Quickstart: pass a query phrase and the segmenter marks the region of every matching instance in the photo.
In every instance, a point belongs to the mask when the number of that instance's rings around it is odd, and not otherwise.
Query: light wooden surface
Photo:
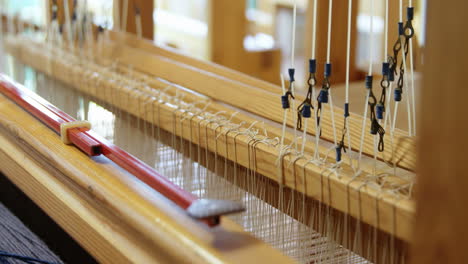
[[[412,226],[413,203],[407,200],[396,200],[392,196],[381,195],[371,188],[358,188],[363,184],[359,179],[350,183],[350,179],[354,174],[349,167],[343,166],[342,173],[344,177],[327,177],[328,187],[322,187],[323,180],[322,169],[312,164],[306,166],[306,175],[302,175],[305,160],[300,160],[291,166],[284,165],[284,174],[285,184],[300,191],[304,190],[308,196],[320,200],[324,197],[331,197],[323,202],[343,212],[347,212],[357,218],[362,213],[361,220],[380,229],[392,234],[404,240],[409,240]],[[104,89],[99,89],[90,82],[75,82],[75,80],[81,79],[80,72],[72,65],[52,61],[45,66],[45,58],[41,58],[39,53],[31,53],[34,44],[28,43],[30,49],[22,48],[17,44],[11,48],[16,57],[35,68],[54,76],[80,90],[154,123],[156,121],[149,118],[153,115],[147,113],[149,107],[138,107],[145,104],[148,92],[158,94],[153,90],[143,90],[139,91],[128,87],[116,86],[110,81],[101,82],[99,87],[108,87]],[[216,152],[221,156],[236,162],[245,167],[250,167],[251,163],[248,159],[250,139],[244,136],[235,137],[234,133],[215,139],[219,132],[215,129],[215,125],[200,121],[196,118],[182,122],[183,129],[178,128],[174,132],[174,114],[180,121],[181,112],[169,104],[161,104],[153,109],[160,118],[155,124],[168,131],[184,137],[184,138],[202,146],[206,146],[212,151]],[[256,149],[256,171],[278,182],[278,172],[276,166],[272,166],[278,159],[278,152],[276,148],[263,144],[257,144]],[[244,120],[251,123],[252,118],[248,119],[245,115],[238,114],[236,122]],[[207,100],[192,94],[185,97],[200,102]],[[265,129],[277,135],[281,133],[278,129],[272,129],[270,125],[265,125]],[[284,159],[284,164],[288,164],[295,158],[287,155]],[[161,81],[156,88],[161,89],[167,88],[167,84]],[[378,204],[378,215],[375,214],[376,209],[374,204]],[[234,143],[237,147],[237,152],[234,152]],[[321,152],[325,153],[326,149],[322,147]],[[224,108],[229,116],[229,109]],[[219,106],[217,110],[224,109]],[[226,145],[230,146],[228,151]],[[198,128],[199,124],[203,129]],[[365,177],[366,173],[361,176]],[[215,105],[214,101],[211,105]]]
[[[449,3],[438,1],[432,1],[428,2],[427,22],[427,37],[426,56],[424,68],[424,90],[421,94],[421,113],[419,125],[420,137],[418,149],[418,159],[417,214],[412,255],[412,263],[418,264],[429,263],[465,263],[468,259],[468,230],[467,226],[468,212],[466,207],[468,200],[467,190],[468,186],[468,179],[466,169],[467,160],[466,152],[468,145],[466,138],[468,126],[467,119],[468,113],[466,99],[468,95],[466,88],[466,79],[468,64],[468,56],[465,50],[468,45],[466,10],[468,6],[467,1],[457,0]]]
[[[63,145],[57,135],[4,97],[0,96],[0,169],[8,177],[91,254],[103,263],[240,263],[252,258],[274,263],[287,263],[291,261],[277,251],[243,232],[241,228],[227,219],[222,219],[222,226],[210,230],[195,223],[184,214],[170,205],[168,201],[130,175],[118,168],[106,159],[92,160],[74,147]]]
[[[199,60],[179,53],[177,49],[172,49],[168,47],[162,47],[156,46],[153,42],[146,40],[137,38],[134,36],[123,32],[109,31],[109,36],[112,41],[134,48],[146,51],[149,53],[163,56],[183,63],[215,74],[230,79],[234,79],[242,83],[252,86],[261,88],[272,92],[277,92],[281,90],[279,86],[254,77],[245,73],[240,72],[219,64],[214,63],[212,62]]]

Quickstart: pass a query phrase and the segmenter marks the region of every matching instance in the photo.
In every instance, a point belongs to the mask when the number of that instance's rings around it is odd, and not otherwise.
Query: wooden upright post
[[[468,7],[468,3],[464,0],[454,0],[449,2],[443,1],[428,1],[426,49],[424,63],[424,79],[421,91],[421,105],[418,130],[420,134],[419,148],[417,197],[417,208],[414,243],[412,254],[412,263],[416,264],[437,263],[465,263],[468,259],[468,190],[468,175],[466,166],[468,159],[466,152],[468,148],[468,111],[466,82],[468,65],[468,54],[466,50],[468,42],[466,11]]]
[[[119,7],[114,9],[114,17],[119,15],[119,19],[114,19],[114,21],[120,21],[120,25],[114,28],[119,28],[124,25],[124,20],[123,13],[125,9],[122,5],[126,2],[128,2],[128,6],[126,8],[127,12],[126,23],[126,28],[121,30],[135,34],[136,34],[136,21],[135,19],[136,9],[138,9],[140,13],[141,18],[142,30],[142,34],[143,38],[148,39],[154,39],[154,23],[153,19],[154,5],[154,0],[130,0],[126,1],[122,0],[114,0],[114,5],[118,3]],[[118,10],[118,13],[115,12]]]

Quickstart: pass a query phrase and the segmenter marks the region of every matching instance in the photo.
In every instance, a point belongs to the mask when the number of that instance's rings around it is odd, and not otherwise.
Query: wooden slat
[[[47,59],[39,57],[44,53],[32,53],[33,49],[28,49],[17,44],[13,52],[17,58],[37,69],[55,77],[82,91],[92,95],[108,103],[156,124],[167,131],[180,135],[196,144],[207,147],[212,151],[245,167],[252,167],[249,158],[249,147],[251,140],[245,136],[235,137],[234,133],[215,139],[219,132],[215,128],[214,124],[208,125],[207,122],[202,122],[197,118],[187,120],[174,131],[174,122],[179,125],[181,111],[176,111],[175,105],[163,104],[152,107],[139,107],[145,104],[148,94],[158,95],[151,90],[138,91],[139,88],[133,89],[126,86],[118,86],[105,77],[98,87],[94,87],[93,83],[75,81],[83,78],[77,70],[70,65],[54,61],[44,64]],[[413,206],[412,202],[404,199],[396,201],[393,196],[381,195],[371,188],[359,188],[362,184],[361,180],[354,181],[349,184],[351,178],[354,174],[349,167],[343,165],[342,178],[323,176],[323,169],[312,164],[307,165],[305,177],[302,173],[305,161],[300,159],[295,165],[285,166],[284,171],[285,185],[300,191],[304,190],[308,196],[320,200],[324,197],[332,197],[322,201],[343,212],[348,212],[357,219],[362,212],[361,220],[405,240],[409,239],[411,234]],[[256,168],[257,172],[268,177],[273,180],[278,181],[278,167],[272,166],[278,159],[278,150],[274,147],[259,143],[256,147]],[[287,155],[284,159],[284,164],[288,164],[292,161],[293,157]],[[191,97],[200,102],[207,100],[202,98],[198,99],[193,93]],[[159,116],[159,120],[151,120],[152,115]],[[168,83],[163,83],[159,88],[164,89]],[[266,130],[270,131],[271,126],[265,125]],[[324,181],[328,182],[327,186],[323,186]],[[377,216],[375,204],[378,204]],[[233,151],[236,144],[237,152]],[[199,124],[203,128],[199,131]],[[322,149],[322,154],[327,150]],[[240,121],[245,117],[239,117]],[[364,178],[367,173],[363,173]]]

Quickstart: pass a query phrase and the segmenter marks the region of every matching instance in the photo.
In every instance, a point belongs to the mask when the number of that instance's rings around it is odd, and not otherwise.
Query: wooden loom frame
[[[347,212],[356,218],[360,218],[364,222],[392,234],[408,242],[411,232],[412,204],[408,201],[403,200],[395,202],[394,198],[384,195],[380,196],[372,188],[359,188],[363,183],[356,180],[349,184],[351,176],[342,178],[330,177],[329,186],[321,188],[322,176],[322,169],[312,164],[308,164],[306,168],[307,175],[306,180],[306,194],[317,200],[327,197],[323,202],[343,212]],[[184,129],[176,129],[175,134],[179,135],[183,130],[185,139],[209,148],[213,152],[217,151],[218,155],[234,161],[245,167],[249,167],[248,155],[250,143],[250,139],[244,135],[236,138],[234,134],[228,135],[229,154],[226,153],[224,137],[220,137],[215,145],[215,133],[219,133],[214,124],[201,123],[201,126],[208,129],[202,129],[201,143],[197,142],[199,137],[188,134],[192,131],[198,131],[198,123],[194,120],[184,122]],[[103,87],[109,87],[100,92],[98,88],[74,87],[101,100],[142,118],[149,122],[154,122],[146,108],[141,110],[138,106],[143,104],[137,101],[147,102],[148,98],[138,96],[132,100],[127,100],[129,93],[134,95],[137,91],[116,86],[111,83],[106,84],[102,83]],[[45,65],[46,58],[40,58],[38,54],[31,54],[24,50],[18,52],[18,47],[7,47],[17,58],[34,68],[56,77],[60,80],[70,85],[74,86],[73,70],[65,65]],[[257,172],[273,180],[277,180],[277,168],[272,166],[278,158],[277,149],[263,144],[258,144],[256,152],[257,162],[256,166]],[[306,160],[299,160],[292,166],[284,165],[284,184],[299,191],[303,190],[304,184],[300,177]],[[173,131],[172,119],[175,114],[179,120],[183,112],[178,111],[174,106],[166,105],[159,105],[156,115],[160,116],[160,121],[156,124],[168,131]],[[235,112],[212,102],[207,110],[215,112],[226,111],[228,116]],[[238,113],[232,121],[240,122],[245,121],[251,124],[255,119]],[[280,135],[280,129],[265,124],[268,134]],[[167,87],[169,83],[156,80],[148,84],[154,83],[156,88],[163,89]],[[198,98],[191,93],[184,97],[194,101],[206,101],[202,96]],[[377,201],[379,209],[379,221],[376,222],[375,207]],[[283,164],[289,164],[294,157],[286,156]],[[352,171],[344,169],[343,174],[354,175]],[[234,140],[236,140],[237,148],[237,157],[234,152]],[[208,131],[208,137],[204,136],[204,131]],[[208,144],[204,141],[204,137],[209,140]],[[326,149],[322,148],[321,152],[326,153]],[[152,58],[150,53],[144,56]],[[348,199],[354,200],[348,204]],[[289,133],[288,138],[293,138]],[[112,96],[110,89],[114,92]],[[312,150],[309,145],[308,150]]]
[[[460,13],[462,9],[462,8],[457,9],[452,7],[457,5],[455,3],[450,6],[441,4],[437,7],[439,8],[431,7],[429,10],[430,17],[435,18],[439,17],[441,16],[437,13],[441,11],[436,12],[436,8],[438,10],[450,10],[450,12]],[[451,87],[462,87],[458,84],[461,84],[463,82],[463,78],[461,78],[461,75],[454,75],[456,74],[449,72],[451,71],[447,71],[447,74],[454,78],[450,78],[452,85]],[[429,46],[434,48],[431,49],[436,52],[438,45],[444,45],[445,43],[445,39],[438,39],[435,37],[432,39],[430,39],[434,42],[429,42]],[[442,221],[437,222],[440,223],[445,223],[450,230],[463,230],[463,226],[457,225],[453,226],[448,224],[448,223],[453,222],[449,218]],[[461,256],[454,251],[457,249],[457,246],[452,247],[454,248],[444,247],[445,252],[447,252],[447,254],[451,254],[452,258],[453,257]],[[437,59],[440,63],[443,59],[446,61],[453,62],[448,59],[455,59],[457,55],[455,52],[449,52],[447,57],[443,58],[437,58]],[[426,83],[428,88],[427,87],[428,90],[432,89],[432,91],[434,91],[438,90],[437,82],[428,82],[430,83]],[[437,33],[441,33],[439,32],[445,28],[442,26],[446,24],[441,24],[438,26],[433,23],[434,28],[433,32]],[[458,182],[456,183],[461,183],[458,185],[452,185],[451,188],[453,188],[458,191],[463,191],[463,186],[466,186],[466,184],[461,184],[463,182]],[[461,18],[464,17],[460,14],[460,16],[451,16],[451,18],[459,23],[463,23],[463,22],[466,24],[466,22],[462,21]],[[447,108],[451,107],[454,109],[459,109],[457,108],[461,105],[460,104],[456,104],[452,101],[447,105],[445,105]],[[430,171],[426,171],[428,175],[432,175],[434,176],[427,176],[428,178],[433,180],[437,178],[440,179],[440,177],[436,177],[435,173],[434,172],[429,170]],[[431,247],[435,246],[435,244],[430,245],[432,244],[424,243],[429,246],[425,247],[427,248],[422,248],[425,252],[429,252],[426,250]],[[450,33],[449,35],[454,41],[457,36],[455,33]],[[426,151],[421,153],[423,158],[426,155],[432,154],[428,151]],[[458,38],[457,40],[461,43],[467,43],[467,41],[466,36],[464,37],[461,42]],[[423,197],[424,193],[429,194],[426,192],[424,192],[424,187],[423,189],[422,187],[420,196]],[[453,212],[452,208],[451,207],[447,208],[447,212]],[[454,164],[453,168],[457,168],[459,167],[459,163],[455,163],[457,164]],[[438,167],[437,163],[433,164],[432,164],[431,168]],[[451,98],[454,100],[462,100],[461,96],[460,98]],[[433,71],[435,70],[430,68],[430,69],[426,70],[430,72]],[[434,125],[428,124],[428,127],[432,127],[433,129]],[[442,139],[440,144],[441,146],[444,142],[442,137]],[[461,197],[465,197],[462,193],[458,196]],[[437,218],[432,222],[439,220],[441,218]],[[456,1],[461,5],[462,1]],[[467,200],[462,198],[460,201]],[[434,106],[429,104],[428,108],[429,107]],[[464,240],[455,240],[459,242]],[[424,131],[428,131],[429,132],[431,130],[422,130]],[[418,237],[423,238],[423,236],[416,236]],[[424,122],[428,123],[429,121],[422,121]],[[443,209],[441,206],[441,211],[446,209]],[[436,108],[429,108],[430,109],[432,110]],[[435,234],[434,237],[437,237],[437,234]],[[418,262],[421,263],[428,263],[426,262]],[[427,212],[426,214],[426,218],[428,216]],[[452,155],[448,155],[449,158]],[[416,230],[422,230],[420,229],[416,228],[418,229]],[[422,136],[424,137],[424,133]],[[407,237],[411,237],[410,235]],[[463,104],[463,102],[460,103]],[[434,113],[434,111],[431,112]],[[422,249],[421,252],[423,252]],[[435,249],[434,252],[436,252]],[[460,130],[455,130],[458,131]],[[446,175],[449,176],[451,175]],[[425,181],[423,178],[422,179]],[[461,179],[456,179],[459,180]],[[456,237],[458,236],[453,236]],[[446,243],[449,244],[451,243]]]
[[[385,230],[390,233],[395,233],[399,238],[407,239],[411,222],[411,205],[404,203],[396,205],[392,199],[384,196],[380,197],[373,190],[364,188],[357,188],[361,184],[357,181],[349,185],[349,191],[346,186],[350,178],[334,179],[328,181],[331,185],[327,188],[316,188],[322,180],[321,169],[309,165],[306,172],[315,176],[307,180],[307,194],[320,201],[320,196],[332,198],[324,202],[339,210],[344,211],[349,210],[350,214],[357,218],[360,211],[366,212],[361,216],[361,220],[369,224]],[[50,66],[34,64],[37,62],[46,61],[33,54],[28,54],[23,51],[18,53],[13,52],[20,59],[38,69],[45,69],[50,70],[49,74],[60,76],[61,80],[72,85],[74,81],[73,74],[64,70],[68,68],[64,65]],[[258,145],[257,156],[260,160],[266,160],[257,164],[257,168],[258,172],[276,180],[276,169],[267,164],[273,164],[278,157],[276,151],[270,147]],[[109,97],[108,92],[102,94],[96,93],[97,89],[93,91],[85,91],[101,99],[124,109],[137,116],[145,118],[147,114],[139,112],[136,106],[140,104],[135,101],[131,102],[130,105],[124,105],[123,102],[110,102],[109,99],[114,97],[127,98],[126,95]],[[305,188],[298,181],[298,175],[293,171],[300,171],[305,162],[302,160],[295,164],[295,168],[285,170],[285,184],[298,190]],[[248,150],[248,139],[243,139],[244,149],[238,148],[236,160],[243,166],[249,166],[246,158]],[[160,125],[167,130],[172,129],[171,120],[174,109],[163,107],[158,110],[164,109],[166,111],[162,119],[168,121],[162,121]],[[379,203],[379,221],[375,220],[375,215],[372,210],[375,202]],[[225,155],[222,148],[218,148],[218,154],[233,159],[233,153]],[[269,132],[279,135],[279,130],[269,126],[266,126]],[[155,81],[157,86],[161,89],[168,85],[167,83]],[[244,116],[238,115],[236,120],[255,120]],[[357,203],[348,203],[348,195],[352,198]],[[214,106],[210,108],[220,110],[225,108],[218,106]],[[292,160],[290,157],[285,157],[285,164]],[[215,77],[212,87],[214,87],[219,79]],[[208,144],[213,151],[214,144]],[[183,135],[187,140],[191,135]],[[236,74],[228,71],[224,74],[232,74]],[[209,131],[215,133],[212,126]],[[15,50],[15,47],[10,47],[11,51]],[[264,93],[264,90],[259,90],[259,93]],[[112,47],[113,43],[109,43],[108,46]],[[236,85],[242,85],[241,83],[235,82]],[[80,90],[84,87],[76,87]],[[330,189],[330,195],[326,192]],[[363,204],[369,208],[362,207]],[[202,77],[207,77],[205,73]],[[184,131],[189,131],[189,129],[184,129]],[[218,146],[223,146],[222,142]],[[134,93],[134,91],[126,91],[129,92]],[[143,54],[147,56],[150,54]]]

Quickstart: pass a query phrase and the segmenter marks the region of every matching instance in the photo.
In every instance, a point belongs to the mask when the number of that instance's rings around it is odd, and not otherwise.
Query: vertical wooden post
[[[154,39],[154,23],[153,19],[154,5],[154,0],[128,0],[127,16],[126,27],[125,31],[136,34],[135,10],[136,6],[140,12],[142,27],[142,32],[143,38],[148,39]],[[123,6],[124,0],[114,0],[114,5],[119,5],[118,8],[113,10],[119,10],[119,13],[114,12],[114,17],[119,16],[118,22],[119,20],[122,24],[123,19],[122,18]],[[115,18],[114,21],[118,21]],[[115,28],[120,28],[119,26]]]
[[[467,131],[468,127],[468,110],[466,82],[468,65],[468,54],[466,50],[468,42],[466,11],[468,7],[468,2],[461,0],[447,1],[429,1],[427,17],[427,37],[424,64],[424,79],[421,91],[421,107],[419,121],[420,140],[418,149],[419,157],[418,164],[417,207],[414,242],[412,254],[412,264],[435,263],[465,263],[468,258],[468,206],[468,176],[467,169],[468,157],[466,153],[468,149]]]
[[[346,65],[347,37],[348,5],[348,1],[334,1],[332,10],[333,14],[332,27],[330,60],[332,64],[332,82],[345,82]],[[328,15],[329,2],[319,0],[317,4],[317,24],[316,55],[318,66],[317,76],[319,81],[323,79],[324,64],[326,59],[327,49]],[[355,61],[357,34],[356,22],[359,0],[353,0],[353,4],[351,26],[351,42],[350,65],[350,81],[359,79],[360,75],[356,67]],[[311,56],[311,44],[313,13],[313,2],[309,1],[307,12],[305,37],[306,63],[305,67],[308,69],[308,61]]]
[[[211,23],[210,28],[211,32],[211,47],[212,61],[237,70],[242,70],[243,62],[245,59],[243,45],[243,41],[246,34],[246,28],[247,22],[245,17],[246,1],[220,0],[211,0]]]

